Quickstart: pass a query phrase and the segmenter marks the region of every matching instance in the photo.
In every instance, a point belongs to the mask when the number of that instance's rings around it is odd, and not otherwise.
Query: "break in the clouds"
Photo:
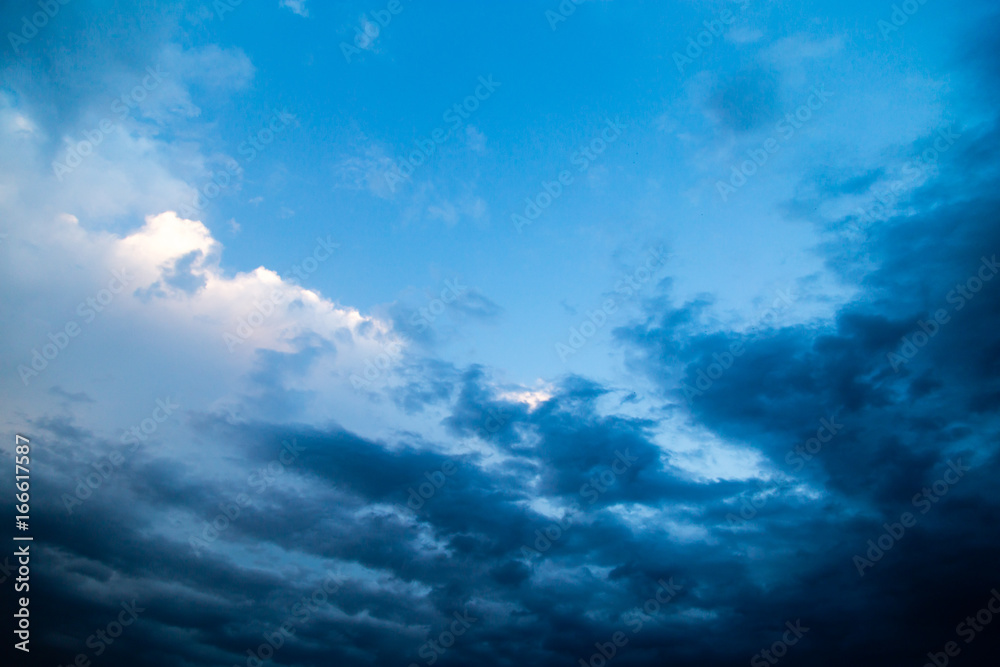
[[[397,1],[367,4],[140,2],[127,7],[77,0],[9,3],[1,12],[5,41],[0,76],[0,379],[5,453],[15,455],[15,433],[31,440],[30,654],[17,650],[5,625],[10,664],[67,665],[734,665],[992,665],[996,660],[1000,605],[995,478],[1000,467],[1000,300],[996,9],[988,4],[817,2],[795,7],[747,2],[638,4],[601,2],[448,7]],[[0,555],[0,575],[13,619],[17,560],[11,547]],[[0,491],[14,498],[14,474],[2,474]]]

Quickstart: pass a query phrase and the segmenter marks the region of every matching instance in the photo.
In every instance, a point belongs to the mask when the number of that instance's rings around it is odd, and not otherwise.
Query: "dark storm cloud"
[[[534,415],[508,404],[507,422],[535,432],[540,442],[495,467],[481,467],[483,454],[449,456],[411,447],[412,441],[374,443],[344,431],[233,423],[211,415],[191,416],[193,426],[239,472],[221,477],[193,464],[177,462],[163,448],[145,448],[70,516],[58,502],[41,503],[39,529],[49,536],[45,549],[60,555],[54,577],[61,589],[39,593],[45,606],[67,598],[80,609],[59,630],[79,642],[62,642],[71,653],[89,633],[87,620],[100,617],[101,608],[87,604],[89,587],[121,580],[121,596],[136,596],[147,610],[128,639],[114,648],[123,659],[135,659],[179,632],[188,637],[184,647],[149,659],[147,664],[178,664],[181,654],[195,664],[237,660],[242,646],[256,646],[269,624],[278,624],[307,587],[298,577],[316,578],[315,564],[279,572],[256,566],[237,554],[270,546],[300,558],[335,560],[345,581],[334,602],[300,625],[298,639],[274,656],[277,664],[309,664],[331,657],[330,642],[345,647],[341,659],[384,664],[407,664],[427,638],[446,628],[453,611],[469,610],[478,620],[469,642],[455,648],[442,662],[453,665],[474,658],[500,664],[533,655],[540,664],[579,647],[579,637],[603,633],[601,625],[579,620],[599,596],[655,592],[657,578],[671,576],[685,558],[656,549],[667,562],[623,569],[643,547],[612,513],[582,502],[576,488],[585,475],[613,462],[615,448],[628,449],[637,459],[633,470],[618,479],[608,498],[693,499],[707,494],[684,480],[651,482],[672,475],[660,467],[645,436],[646,423],[596,416],[593,402],[607,391],[591,381],[571,377],[556,397]],[[53,423],[63,446],[38,450],[51,487],[39,493],[57,499],[115,445],[93,441],[67,423]],[[540,494],[581,506],[571,525],[552,548],[526,560],[523,547],[537,545],[537,531],[552,523],[524,503]],[[254,500],[197,556],[187,542],[241,492]],[[464,398],[454,404],[456,415],[504,407],[486,388],[488,379],[480,369],[467,372]],[[280,459],[281,442],[294,442],[297,456],[258,494],[249,479]],[[440,475],[450,469],[439,489],[414,512],[408,491]],[[575,572],[567,583],[527,581],[552,566]],[[610,583],[579,567],[585,564],[619,570]],[[350,562],[367,569],[368,575],[350,575],[345,568]],[[571,454],[575,441],[588,450],[578,463]],[[74,464],[66,460],[66,449],[74,450]]]
[[[940,162],[940,174],[911,195],[918,212],[874,223],[860,248],[836,233],[850,222],[849,218],[830,226],[827,262],[845,278],[864,274],[860,294],[841,308],[833,322],[769,328],[759,334],[704,334],[684,324],[698,320],[698,305],[688,304],[651,313],[650,321],[615,332],[623,343],[638,350],[637,362],[671,400],[686,406],[692,420],[731,440],[749,443],[767,456],[777,476],[791,479],[790,485],[767,494],[748,489],[747,520],[730,521],[740,506],[706,505],[705,518],[716,523],[714,535],[734,553],[768,552],[749,579],[767,583],[767,593],[734,590],[728,597],[734,616],[721,625],[743,624],[751,610],[754,618],[804,617],[813,629],[794,657],[804,664],[834,664],[822,649],[845,646],[865,664],[921,664],[928,651],[941,651],[962,619],[982,608],[997,580],[986,565],[1000,555],[1000,540],[989,526],[999,507],[989,487],[997,472],[998,428],[995,417],[1000,406],[1000,280],[994,259],[1000,251],[999,202],[995,195],[996,162],[983,155],[981,141],[996,138],[992,128],[968,128],[972,138]],[[861,576],[855,560],[907,511],[918,522]],[[824,184],[821,178],[811,188],[816,202],[862,188],[871,182],[871,174]],[[825,417],[842,428],[827,444],[813,440],[819,451],[807,459],[799,455]],[[716,378],[697,386],[699,373],[740,343],[744,351]],[[963,651],[963,658],[978,665],[997,645],[984,638]],[[940,484],[956,461],[970,468],[952,487]],[[678,382],[698,390],[684,393]],[[761,648],[769,643],[761,627]]]

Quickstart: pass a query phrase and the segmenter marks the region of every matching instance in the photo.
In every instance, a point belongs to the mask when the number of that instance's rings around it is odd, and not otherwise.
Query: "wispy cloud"
[[[309,16],[309,11],[307,7],[307,0],[279,0],[279,6],[286,9],[299,16],[306,18]]]

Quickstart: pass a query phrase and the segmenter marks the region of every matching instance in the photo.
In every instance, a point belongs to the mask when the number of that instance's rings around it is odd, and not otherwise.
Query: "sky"
[[[550,0],[501,3],[281,0],[9,0],[0,10],[0,450],[14,461],[22,437],[30,440],[31,653],[8,646],[14,665],[498,665],[835,665],[995,665],[1000,606],[994,479],[1000,467],[1000,317],[997,5],[986,1],[831,2]],[[16,613],[14,548],[0,554],[6,609]],[[0,492],[15,496],[15,474],[2,474]]]

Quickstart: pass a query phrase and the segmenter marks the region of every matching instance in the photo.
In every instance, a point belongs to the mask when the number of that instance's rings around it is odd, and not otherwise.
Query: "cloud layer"
[[[285,155],[265,174],[209,139],[232,100],[258,85],[261,65],[237,47],[191,46],[169,35],[111,78],[127,97],[140,85],[147,94],[105,133],[106,99],[79,93],[71,119],[55,100],[66,82],[29,83],[36,52],[4,68],[13,84],[0,91],[3,336],[4,426],[32,439],[33,662],[68,665],[80,654],[95,664],[188,665],[569,665],[831,665],[920,665],[955,640],[964,665],[986,665],[997,652],[996,628],[981,619],[998,586],[995,477],[1000,461],[1000,286],[995,93],[1000,74],[985,31],[972,40],[956,74],[990,92],[966,100],[961,119],[942,125],[933,105],[853,154],[831,130],[784,153],[812,152],[808,168],[776,167],[771,216],[808,230],[815,272],[796,278],[794,292],[763,300],[750,318],[734,315],[709,291],[692,294],[673,273],[649,284],[582,354],[615,358],[615,375],[568,371],[525,384],[497,364],[474,361],[489,344],[486,330],[512,316],[510,302],[436,266],[434,287],[399,287],[377,307],[353,306],[341,295],[396,271],[389,261],[309,287],[319,267],[347,261],[354,248],[334,234],[309,234],[291,265],[280,258],[246,271],[230,269],[224,255],[240,224],[220,225],[205,186],[235,162],[225,192],[280,182],[298,163]],[[698,179],[764,137],[803,88],[798,67],[843,53],[847,37],[772,39],[745,31],[729,40],[758,54],[752,61],[684,83],[675,107]],[[458,234],[466,217],[489,226],[488,203],[468,182],[437,192],[431,175],[402,202]],[[384,150],[355,146],[326,173],[323,188],[390,201],[378,178],[391,162]],[[94,131],[103,136],[67,175],[52,167]],[[469,126],[465,136],[477,157],[489,152],[501,134]],[[312,20],[305,3],[282,0],[280,7]],[[579,228],[601,242],[599,215]],[[692,139],[688,113],[700,115],[704,133]],[[163,82],[148,79],[147,62],[163,64]],[[538,260],[558,262],[560,238]],[[910,78],[900,89],[927,93],[922,82]],[[507,352],[519,356],[523,341],[510,339]],[[539,301],[563,278],[553,273]],[[652,134],[675,126],[661,117]],[[134,618],[115,636],[112,623]]]

